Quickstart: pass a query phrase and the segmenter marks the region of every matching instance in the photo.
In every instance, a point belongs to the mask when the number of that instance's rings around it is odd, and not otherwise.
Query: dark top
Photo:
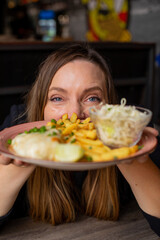
[[[27,197],[26,188],[26,184],[24,184],[24,185],[20,191],[18,196],[11,210],[5,215],[1,217],[0,218],[0,225],[2,226],[5,222],[11,218],[23,217],[24,216],[28,215],[29,206]],[[23,105],[13,105],[11,108],[10,113],[6,118],[3,123],[0,127],[0,131],[4,129],[5,128],[13,126],[19,124],[24,123],[26,120],[25,114],[21,114],[25,112],[25,106]],[[128,201],[134,198],[134,197],[129,185],[125,179],[122,175],[118,169],[118,179],[120,198],[120,207],[123,208]],[[159,236],[160,236],[160,218],[157,218],[146,213],[142,211],[142,212],[144,216],[147,220],[152,230]],[[74,180],[78,188],[81,189],[84,180],[86,175],[87,171],[82,171],[80,172],[76,171],[78,172],[73,172],[73,174]],[[158,137],[157,136],[158,142],[158,144],[155,150],[151,155],[150,153],[150,157],[155,164],[160,168],[160,138]]]

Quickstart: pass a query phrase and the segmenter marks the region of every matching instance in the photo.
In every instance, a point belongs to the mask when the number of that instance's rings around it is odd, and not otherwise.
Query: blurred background
[[[120,40],[117,35],[120,35],[120,29],[118,29],[118,19],[121,26],[123,30],[127,28],[131,34],[130,37],[128,32],[121,40],[126,41],[130,40],[134,41],[155,42],[157,43],[157,52],[160,52],[160,23],[159,25],[160,17],[160,0],[1,0],[0,7],[0,35],[1,40],[6,39],[10,40],[15,39],[40,39],[46,41],[51,41],[51,38],[58,38],[78,40]],[[44,38],[44,31],[48,24],[50,28],[50,39]],[[106,34],[99,33],[103,30],[110,32],[110,36],[105,36]],[[116,14],[119,18],[119,19],[115,16]]]
[[[153,118],[158,127],[160,124],[160,56],[160,0],[0,0],[0,106],[1,112],[0,123],[3,121],[4,117],[9,111],[11,105],[21,103],[21,98],[27,91],[34,80],[36,75],[36,70],[38,66],[48,54],[65,44],[69,44],[74,41],[87,41],[97,50],[103,55],[110,66],[112,75],[120,98],[126,96],[128,104],[135,104],[142,105],[151,109],[154,114]]]

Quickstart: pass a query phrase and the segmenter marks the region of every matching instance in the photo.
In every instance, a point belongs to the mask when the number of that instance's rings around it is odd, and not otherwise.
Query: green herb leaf
[[[93,160],[91,156],[87,156],[86,158],[88,162],[89,160],[89,162]]]
[[[52,134],[53,136],[57,135],[57,132],[53,132]]]
[[[39,130],[40,133],[43,133],[47,131],[46,127],[44,126],[42,126]]]
[[[69,135],[69,137],[72,137],[74,134],[72,131]]]
[[[31,130],[34,132],[38,132],[38,128],[36,127],[35,127]]]
[[[7,143],[10,145],[12,143],[12,139],[8,139]]]
[[[145,146],[143,145],[139,145],[138,148],[139,151],[141,149]]]
[[[56,124],[57,121],[55,119],[51,119],[51,122]]]
[[[70,143],[74,143],[76,140],[77,139],[72,139]]]

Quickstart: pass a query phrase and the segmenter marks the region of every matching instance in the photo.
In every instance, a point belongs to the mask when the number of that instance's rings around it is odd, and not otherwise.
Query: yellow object
[[[122,42],[131,41],[131,36],[130,32],[126,29],[128,20],[128,15],[129,9],[128,0],[124,0],[119,3],[117,0],[117,2],[113,0],[82,0],[83,4],[87,5],[88,9],[88,14],[89,30],[86,35],[87,39],[90,41],[117,41]]]
[[[94,124],[92,122],[88,124],[88,128],[89,130],[93,130],[94,128]]]
[[[62,118],[63,121],[67,119],[68,119],[68,114],[67,113],[63,115]]]
[[[81,130],[84,135],[82,135],[86,138],[92,139],[96,139],[97,137],[96,129],[90,130],[84,130],[86,129],[82,130],[84,129]]]
[[[58,126],[59,125],[63,122],[62,119],[59,119],[57,122]]]
[[[70,120],[67,119],[63,121],[63,122],[65,126],[66,127],[70,126],[72,123],[71,124]]]
[[[135,146],[129,147],[131,155],[132,154],[133,154],[138,151],[138,145],[133,145]]]
[[[89,116],[87,119],[86,117],[86,119],[81,122],[83,123],[89,123],[91,120]]]
[[[77,127],[77,123],[74,123],[68,126],[62,131],[62,135],[66,135],[71,133],[73,129],[75,129]]]
[[[49,122],[45,125],[51,127],[54,125],[55,125],[55,123]]]
[[[73,113],[70,119],[71,122],[74,123],[76,122],[77,118],[77,114],[75,113]]]
[[[55,158],[57,161],[70,162],[75,162],[82,158],[84,153],[84,149],[80,146],[79,145],[67,144],[58,144],[55,148]]]
[[[80,143],[85,144],[92,146],[101,146],[104,144],[98,139],[92,140],[90,139],[78,137],[75,138],[80,142]]]
[[[117,160],[123,158],[125,158],[130,155],[130,149],[127,147],[122,147],[124,148],[114,149],[106,153],[102,154],[101,159],[101,161],[113,160]]]

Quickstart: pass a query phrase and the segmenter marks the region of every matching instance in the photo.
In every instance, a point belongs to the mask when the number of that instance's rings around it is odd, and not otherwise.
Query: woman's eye
[[[55,102],[56,102],[62,101],[62,98],[58,97],[54,97],[50,99],[50,101]]]
[[[96,101],[100,102],[101,101],[99,97],[92,97],[88,98],[88,101],[95,102]]]

